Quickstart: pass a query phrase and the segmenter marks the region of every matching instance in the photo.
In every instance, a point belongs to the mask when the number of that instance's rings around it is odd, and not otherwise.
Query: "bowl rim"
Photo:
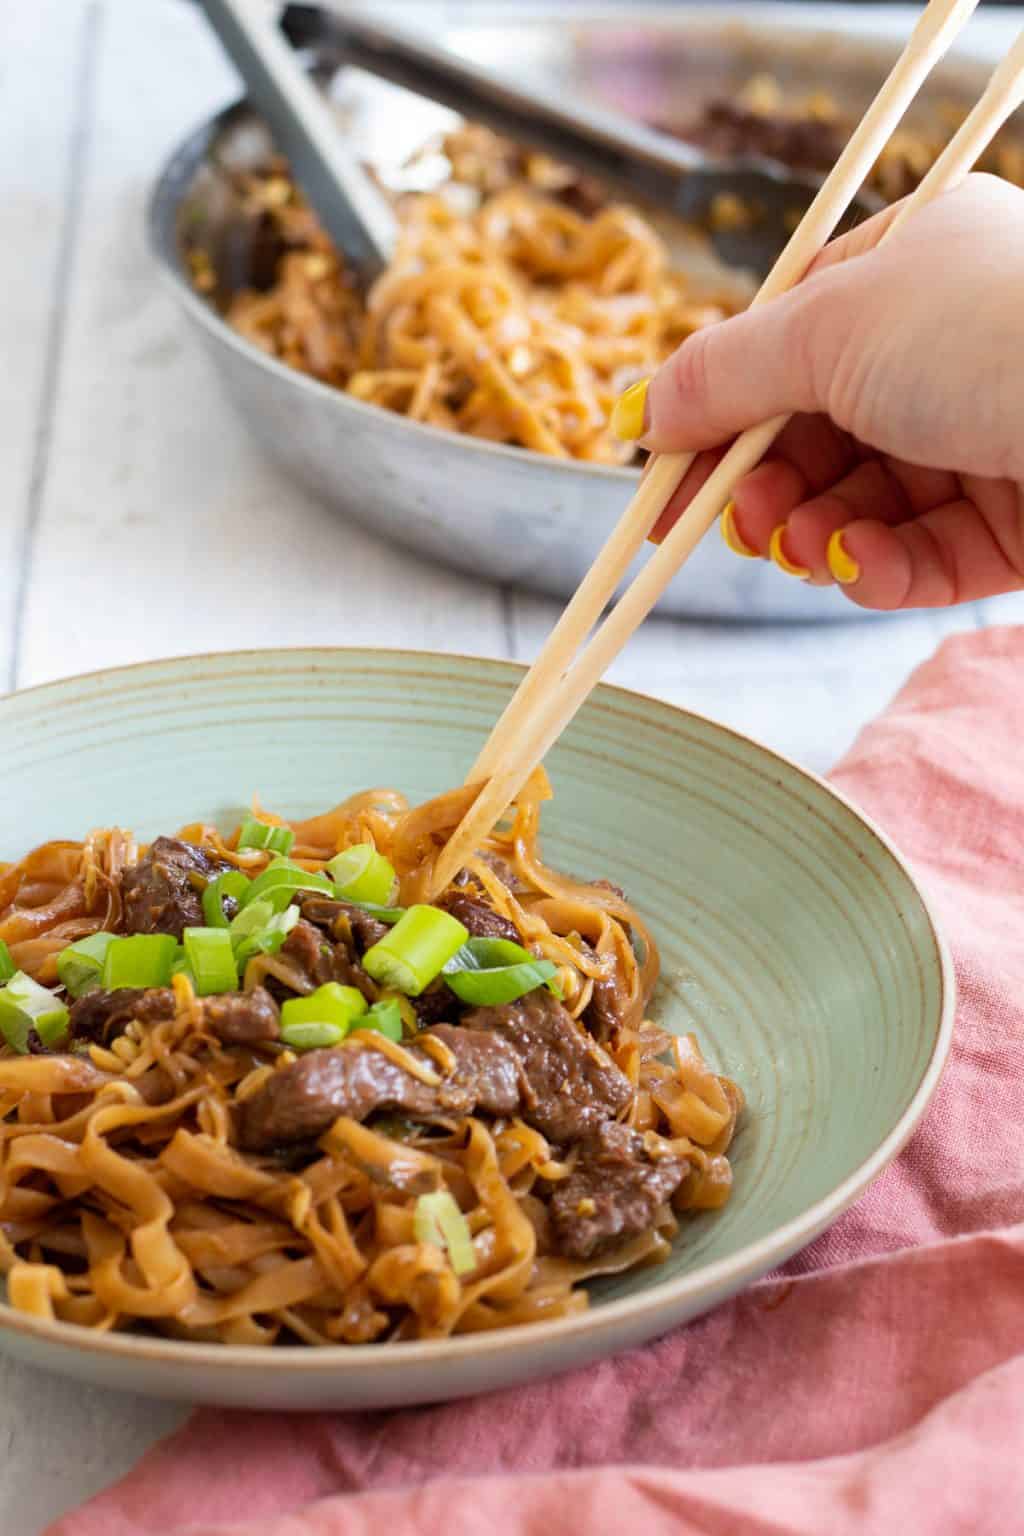
[[[423,440],[496,458],[507,458],[524,472],[552,471],[633,484],[640,479],[639,467],[607,465],[569,457],[560,458],[515,445],[499,443],[414,421],[378,405],[362,401],[274,358],[232,328],[216,309],[191,286],[182,268],[177,242],[176,219],[185,186],[204,163],[211,148],[231,118],[253,112],[244,94],[208,117],[178,142],[159,171],[144,205],[147,242],[163,279],[193,320],[213,339],[285,383],[290,383],[352,419],[354,425],[366,420],[414,433]],[[650,26],[674,31],[686,28],[705,33],[728,30],[749,40],[768,39],[777,42],[781,32],[796,46],[811,48],[817,43],[842,41],[863,61],[871,60],[882,67],[895,61],[900,45],[898,39],[846,31],[836,22],[809,23],[806,17],[779,14],[775,5],[763,11],[745,4],[681,5],[668,12],[644,8],[638,11],[622,3],[599,7],[592,18],[595,24],[614,26],[628,20],[631,27]],[[979,84],[988,74],[983,60],[961,47],[945,61],[946,68],[977,72]],[[449,28],[457,33],[494,27],[498,19],[494,14]],[[518,23],[526,29],[544,24],[545,18],[527,13]]]
[[[531,1344],[615,1335],[619,1327],[647,1316],[653,1325],[645,1336],[657,1335],[661,1313],[667,1329],[677,1308],[708,1291],[733,1292],[786,1259],[837,1219],[900,1152],[921,1119],[938,1084],[953,1042],[957,988],[951,955],[932,902],[887,834],[833,784],[746,734],[703,715],[632,689],[602,682],[595,691],[594,698],[640,702],[671,726],[681,718],[694,721],[771,761],[811,789],[838,803],[872,838],[920,906],[930,934],[939,981],[939,1008],[933,1048],[916,1089],[894,1126],[870,1154],[828,1194],[762,1238],[685,1275],[656,1283],[637,1295],[621,1297],[567,1318],[440,1339],[389,1344],[335,1345],[275,1349],[163,1339],[130,1333],[98,1333],[84,1326],[26,1316],[0,1301],[0,1333],[7,1331],[84,1354],[130,1359],[167,1368],[215,1366],[242,1374],[275,1366],[318,1377],[370,1366],[393,1377],[410,1368],[485,1359],[493,1353]],[[526,664],[464,653],[410,648],[299,646],[212,651],[138,662],[39,683],[0,697],[0,725],[9,706],[28,698],[45,713],[48,699],[85,682],[113,681],[160,668],[212,666],[255,660],[271,665],[284,659],[337,662],[355,670],[363,660],[385,657],[468,663],[522,677]]]

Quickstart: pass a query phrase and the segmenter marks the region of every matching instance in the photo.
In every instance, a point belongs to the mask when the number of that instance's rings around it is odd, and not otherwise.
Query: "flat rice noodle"
[[[0,1050],[0,1271],[15,1275],[12,1294],[28,1313],[103,1329],[142,1322],[168,1337],[269,1346],[284,1336],[311,1346],[434,1337],[573,1315],[588,1306],[581,1280],[661,1259],[676,1225],[670,1207],[660,1209],[649,1231],[581,1265],[550,1257],[549,1195],[576,1165],[576,1149],[557,1150],[521,1120],[458,1119],[398,1135],[341,1116],[319,1142],[286,1158],[246,1156],[234,1146],[236,1105],[278,1070],[279,1052],[215,1042],[203,1028],[201,1004],[186,976],[177,975],[175,1017],[148,1026],[135,1021],[109,1048],[91,1045],[86,1053],[19,1056]],[[556,962],[571,1011],[583,1013],[598,979],[615,980],[625,1016],[611,1049],[636,1089],[628,1117],[652,1150],[688,1157],[691,1170],[671,1202],[676,1211],[712,1209],[728,1197],[731,1169],[725,1154],[744,1101],[737,1087],[708,1068],[692,1038],[670,1043],[642,1014],[657,968],[657,952],[632,908],[613,892],[556,874],[541,863],[538,850],[540,805],[551,793],[545,772],[536,771],[507,815],[465,866],[486,901],[516,925],[533,951]],[[85,843],[52,842],[0,871],[0,933],[14,936],[13,957],[39,979],[52,978],[60,948],[120,916],[118,877],[140,852],[130,834],[115,828],[92,833]],[[373,790],[351,797],[323,815],[292,823],[254,808],[263,819],[296,832],[292,856],[311,870],[353,842],[371,842],[397,867],[405,903],[427,890],[438,853],[478,791],[472,786],[451,791],[414,810],[394,791]],[[415,1213],[419,1195],[447,1189],[465,1216],[477,1266],[470,1274],[455,1275],[444,1247],[417,1239]],[[378,1051],[423,1082],[438,1083],[452,1065],[448,1051],[416,1052],[373,1031],[355,1030],[341,1049]],[[252,875],[268,865],[264,850],[237,850],[213,827],[196,822],[180,835]],[[299,994],[312,986],[284,955],[255,957],[246,970],[247,987],[272,975]],[[623,281],[621,226],[608,224],[591,252],[609,282]],[[571,347],[549,361],[559,391],[585,404]],[[476,272],[471,303],[486,308],[502,299]],[[486,415],[496,407],[479,392],[463,406]],[[545,227],[558,260],[558,220]],[[410,311],[398,304],[393,323],[409,324]],[[490,861],[499,858],[512,870],[505,881]],[[643,946],[638,962],[629,930]]]

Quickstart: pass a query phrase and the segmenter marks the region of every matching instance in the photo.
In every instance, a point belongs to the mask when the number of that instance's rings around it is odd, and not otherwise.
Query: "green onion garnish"
[[[338,1044],[344,1039],[345,1031],[342,1027],[325,1021],[310,1021],[308,1022],[297,1022],[281,1027],[280,1036],[282,1043],[298,1053],[316,1049],[328,1048]]]
[[[377,1001],[357,1020],[356,1028],[376,1030],[395,1042],[401,1042],[403,1035],[403,1024],[400,1004],[394,999]]]
[[[176,957],[171,968],[171,977],[181,974],[186,977],[192,987],[193,991],[197,991],[197,983],[196,978],[189,964],[183,947],[179,946]]]
[[[185,927],[183,935],[183,944],[186,962],[195,978],[195,989],[200,997],[237,990],[238,974],[230,932],[224,928],[200,927]]]
[[[244,907],[257,900],[270,900],[276,911],[281,911],[290,904],[296,894],[302,890],[326,892],[334,895],[334,885],[327,876],[320,873],[307,871],[297,864],[282,858],[273,862],[251,882],[244,896]]]
[[[250,934],[259,930],[272,920],[275,915],[275,908],[269,900],[259,900],[244,906],[228,925],[232,941],[237,943]]]
[[[348,905],[357,908],[368,915],[389,926],[395,926],[404,915],[407,909],[381,906],[372,903],[348,901]],[[344,899],[336,892],[337,899]]]
[[[319,986],[311,995],[287,999],[281,1007],[282,1039],[291,1044],[287,1031],[293,1026],[325,1023],[339,1031],[338,1039],[342,1039],[357,1020],[362,1024],[362,1017],[367,1011],[367,1001],[357,988],[333,982]]]
[[[416,1203],[414,1215],[414,1232],[418,1241],[446,1249],[451,1266],[456,1275],[468,1274],[477,1268],[477,1263],[470,1230],[466,1219],[453,1197],[448,1191],[442,1190],[420,1196]]]
[[[16,974],[16,969],[9,949],[6,943],[0,939],[0,983],[4,983]]]
[[[208,884],[203,893],[202,900],[203,913],[207,926],[220,928],[229,926],[229,920],[224,911],[224,898],[229,897],[242,904],[244,896],[251,882],[241,870],[231,870],[221,874]]]
[[[326,866],[336,885],[339,897],[344,900],[356,903],[386,904],[395,885],[396,873],[390,862],[369,843],[360,843],[350,847],[329,860]]]
[[[139,934],[113,939],[107,947],[102,967],[102,985],[105,989],[162,987],[169,983],[172,965],[177,956],[178,946],[173,934]]]
[[[239,974],[244,976],[244,970],[250,958],[259,953],[272,954],[280,950],[288,934],[299,921],[300,915],[297,907],[289,906],[284,911],[271,915],[262,925],[242,935],[241,942],[235,942],[235,957]]]
[[[263,849],[287,856],[295,842],[295,834],[289,827],[273,826],[255,819],[247,819],[240,829],[237,846],[238,850],[247,849]]]
[[[61,983],[72,997],[77,998],[92,988],[100,985],[105,954],[116,936],[104,930],[76,941],[61,951],[57,959],[57,974]]]
[[[512,941],[492,938],[470,938],[445,966],[443,972],[446,983],[460,1000],[473,1006],[495,1006],[513,1001],[539,987],[550,983],[558,968],[552,961],[537,959],[526,949]]]
[[[34,1029],[45,1047],[53,1047],[68,1033],[69,1009],[53,992],[41,986],[24,972],[17,971],[0,990],[0,1029],[8,1045],[21,1055],[27,1052],[29,1030]]]
[[[411,996],[419,995],[467,940],[469,932],[462,923],[440,908],[427,905],[417,905],[409,908],[387,936],[367,950],[363,958],[364,969],[379,984]]]

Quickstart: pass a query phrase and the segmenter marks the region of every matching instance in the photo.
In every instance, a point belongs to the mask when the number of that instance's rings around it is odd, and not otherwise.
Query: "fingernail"
[[[643,435],[647,426],[647,415],[646,404],[649,380],[645,379],[635,383],[625,390],[616,402],[612,412],[610,423],[612,431],[622,440],[635,441]]]
[[[783,549],[782,544],[785,528],[784,524],[776,527],[772,533],[769,546],[769,554],[774,563],[786,574],[805,580],[810,574],[810,569],[798,565],[789,560]]]
[[[740,557],[755,559],[760,558],[758,552],[747,545],[740,536],[735,524],[735,504],[730,499],[721,515],[720,527],[723,539],[730,551]]]
[[[840,585],[852,585],[860,578],[860,565],[849,553],[843,541],[843,529],[838,529],[830,537],[826,553],[827,565],[832,576]]]

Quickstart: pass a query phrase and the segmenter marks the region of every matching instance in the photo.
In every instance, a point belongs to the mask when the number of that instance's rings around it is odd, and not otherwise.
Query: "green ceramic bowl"
[[[907,868],[881,835],[824,784],[741,736],[681,710],[615,689],[600,688],[549,758],[556,798],[546,811],[544,850],[554,866],[619,882],[651,923],[662,950],[664,976],[651,1012],[673,1031],[695,1030],[711,1061],[740,1082],[749,1102],[734,1148],[735,1190],[725,1210],[687,1223],[667,1264],[594,1287],[591,1310],[570,1320],[448,1341],[378,1347],[261,1350],[188,1344],[39,1323],[0,1305],[0,1342],[15,1355],[83,1379],[155,1395],[268,1408],[376,1407],[448,1398],[550,1374],[651,1338],[713,1306],[805,1245],[849,1206],[904,1144],[934,1089],[951,1041],[953,974],[933,917]],[[41,841],[116,822],[148,837],[202,816],[230,822],[253,795],[288,815],[312,814],[358,788],[391,784],[417,800],[459,782],[520,674],[511,664],[438,655],[354,650],[250,652],[149,664],[42,687],[0,700],[0,860]]]

